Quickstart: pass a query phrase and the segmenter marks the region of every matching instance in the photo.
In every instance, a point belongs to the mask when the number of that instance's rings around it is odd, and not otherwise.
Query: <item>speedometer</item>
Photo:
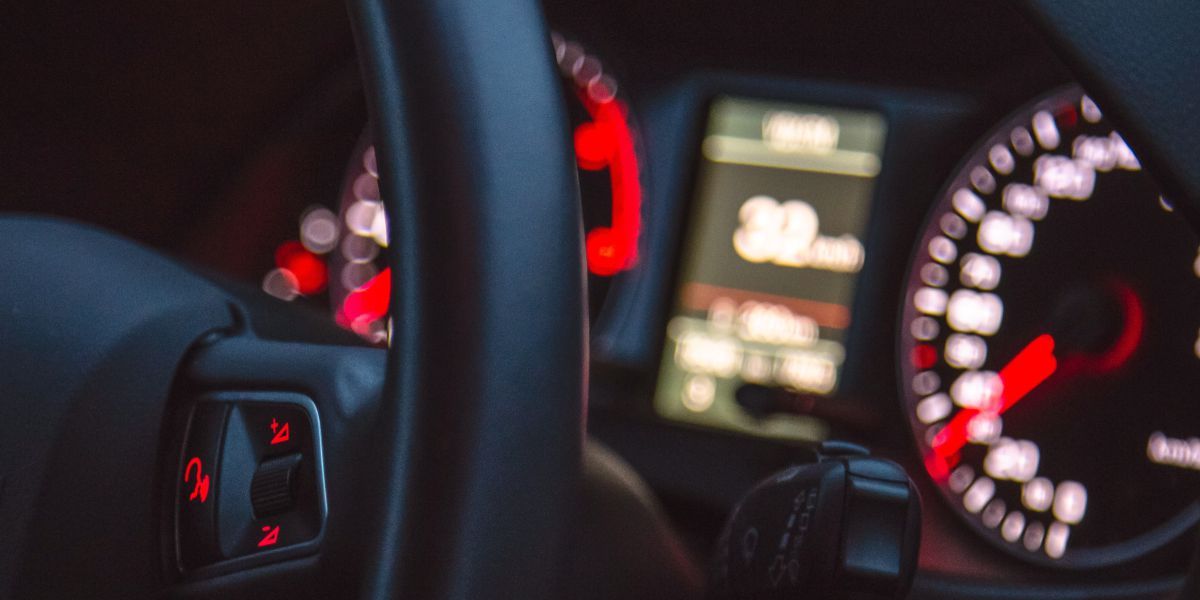
[[[1200,510],[1200,416],[1195,395],[1200,386],[1200,285],[1197,234],[1164,196],[1123,139],[1083,91],[1073,86],[1036,101],[1001,124],[968,156],[937,201],[911,260],[899,339],[901,386],[911,427],[927,470],[946,501],[968,524],[999,547],[1033,562],[1083,568],[1117,563],[1166,544],[1197,521]]]

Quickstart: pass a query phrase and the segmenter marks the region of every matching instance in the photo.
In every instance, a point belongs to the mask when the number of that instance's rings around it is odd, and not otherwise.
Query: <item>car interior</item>
[[[8,2],[0,29],[0,455],[0,598],[180,598],[645,599],[1180,600],[1200,598],[1200,264],[1200,4],[1179,0],[862,1],[858,0],[344,0],[74,3]]]

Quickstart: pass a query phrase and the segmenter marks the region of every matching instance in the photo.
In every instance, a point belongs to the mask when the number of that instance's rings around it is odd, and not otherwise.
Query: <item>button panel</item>
[[[184,448],[177,515],[177,532],[180,563],[186,571],[215,563],[315,545],[321,533],[326,513],[318,418],[311,400],[295,394],[225,393],[201,398],[195,405]],[[201,485],[196,483],[199,466],[207,478]]]

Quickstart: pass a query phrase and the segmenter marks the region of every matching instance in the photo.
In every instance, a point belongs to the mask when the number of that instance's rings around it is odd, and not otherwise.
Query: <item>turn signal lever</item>
[[[710,600],[772,600],[776,599],[851,600],[900,599],[906,597],[914,576],[920,532],[920,504],[917,492],[903,470],[893,462],[869,456],[865,448],[842,442],[827,442],[820,447],[818,462],[789,468],[760,483],[744,497],[734,511],[721,536],[710,579]]]

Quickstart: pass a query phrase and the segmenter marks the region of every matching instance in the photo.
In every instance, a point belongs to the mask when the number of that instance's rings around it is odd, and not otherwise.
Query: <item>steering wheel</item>
[[[393,337],[388,351],[266,338],[253,302],[148,249],[87,226],[25,216],[0,218],[0,247],[10,285],[0,286],[0,597],[261,597],[559,598],[581,459],[586,371],[586,333],[580,216],[561,98],[557,90],[544,22],[534,0],[351,1],[391,232]],[[1200,96],[1196,48],[1184,24],[1200,22],[1199,8],[1183,2],[1131,7],[1105,0],[1083,19],[1058,1],[1030,0],[1029,4],[1134,141],[1192,217],[1200,213],[1200,169],[1192,151],[1200,137],[1200,122],[1183,99]],[[312,518],[300,538],[258,515],[277,505],[256,503],[245,524],[203,512],[235,475],[268,485],[283,472],[310,496],[293,502]],[[259,451],[283,437],[278,421],[307,433],[293,453],[260,463],[237,453]],[[249,550],[215,543],[204,527],[223,527],[250,540]],[[270,434],[250,427],[272,410]],[[200,414],[219,415],[211,440]],[[251,442],[231,445],[235,432]]]
[[[563,538],[573,502],[581,449],[586,347],[581,217],[565,115],[552,64],[545,24],[535,1],[363,2],[352,3],[383,184],[395,226],[390,259],[400,266],[392,300],[398,325],[389,361],[382,442],[393,460],[381,462],[378,512],[381,526],[368,539],[367,596],[397,595],[411,598],[554,597],[566,553]]]
[[[11,262],[0,303],[4,307],[0,421],[3,557],[0,561],[0,597],[149,597],[164,592],[187,597],[552,598],[559,594],[581,459],[586,347],[582,229],[565,109],[556,82],[546,25],[534,0],[351,1],[390,223],[394,333],[385,361],[381,351],[261,339],[252,309],[232,294],[159,255],[105,232],[64,222],[9,216],[0,221],[0,249]],[[298,447],[301,464],[315,464],[312,537],[287,544],[288,529],[275,525],[275,539],[244,526],[266,551],[203,550],[177,564],[177,537],[209,535],[173,523],[177,507],[203,506],[232,485],[234,450],[224,441],[220,456],[185,467],[181,452],[201,430],[189,413],[201,397],[229,404],[226,439],[234,437],[236,413],[276,407],[316,442]],[[183,552],[203,542],[178,540]]]

